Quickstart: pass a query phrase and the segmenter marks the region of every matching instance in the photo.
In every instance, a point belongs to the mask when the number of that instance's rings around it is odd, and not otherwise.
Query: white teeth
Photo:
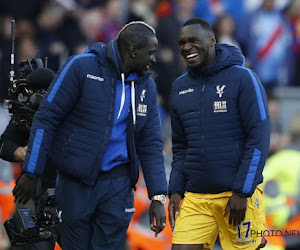
[[[199,54],[195,53],[192,53],[194,54],[190,54],[185,57],[189,59],[195,57]]]

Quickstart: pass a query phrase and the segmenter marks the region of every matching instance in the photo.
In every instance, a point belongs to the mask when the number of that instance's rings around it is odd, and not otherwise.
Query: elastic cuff
[[[184,193],[174,192],[171,193],[169,193],[168,196],[170,198],[172,194],[179,194],[183,200],[184,196]]]

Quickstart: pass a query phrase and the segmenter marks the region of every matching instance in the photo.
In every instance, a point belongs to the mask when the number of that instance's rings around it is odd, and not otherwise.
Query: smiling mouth
[[[193,54],[186,55],[186,57],[187,59],[191,59],[197,57],[198,55],[198,53],[191,53]]]

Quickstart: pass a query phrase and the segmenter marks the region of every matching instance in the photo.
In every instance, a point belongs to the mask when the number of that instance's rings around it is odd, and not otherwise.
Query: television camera
[[[11,34],[12,48],[11,57],[10,86],[8,92],[9,96],[8,100],[4,100],[4,107],[8,109],[13,123],[23,129],[24,133],[29,132],[34,114],[37,110],[47,90],[55,75],[53,71],[47,68],[47,60],[45,60],[45,66],[40,58],[29,59],[21,61],[18,65],[18,78],[15,80],[14,65],[14,33],[15,21],[12,19],[12,29]],[[39,179],[37,194],[28,203],[23,206],[17,203],[17,208],[12,217],[3,223],[10,241],[13,246],[18,245],[24,245],[31,242],[43,241],[51,238],[56,240],[57,236],[57,228],[58,218],[55,206],[55,188],[47,189],[43,195],[40,180]]]
[[[19,79],[13,80],[9,89],[9,99],[4,100],[4,104],[11,114],[11,118],[13,122],[17,125],[22,127],[25,129],[30,130],[31,124],[34,114],[38,108],[40,103],[50,84],[55,75],[53,71],[47,68],[44,68],[42,60],[39,57],[34,59],[28,59],[23,61],[19,63]]]
[[[26,207],[16,209],[15,213],[13,214],[12,218],[8,219],[4,224],[6,231],[10,241],[13,246],[20,245],[24,245],[31,242],[36,242],[46,240],[51,238],[56,240],[57,236],[57,227],[55,227],[59,220],[57,214],[55,207],[55,200],[54,196],[55,190],[54,188],[49,189],[42,195],[36,195],[33,199],[32,204],[28,205],[26,203]]]
[[[40,58],[29,59],[21,61],[18,65],[18,69],[19,75],[18,79],[15,79],[14,64],[14,58],[15,28],[15,20],[12,20],[11,39],[12,44],[11,45],[12,49],[11,54],[11,69],[9,78],[11,83],[8,91],[9,97],[7,100],[4,100],[4,107],[7,108],[11,116],[12,121],[17,125],[27,130],[30,130],[32,120],[33,116],[37,109],[42,99],[55,75],[55,74],[51,69],[47,68],[47,57],[45,62],[46,66],[45,68],[43,62]]]

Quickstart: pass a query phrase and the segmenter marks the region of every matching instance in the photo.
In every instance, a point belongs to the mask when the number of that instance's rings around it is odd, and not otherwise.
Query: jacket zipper
[[[110,103],[110,107],[108,119],[108,123],[110,123],[112,111],[113,111],[113,100],[115,92],[114,89],[114,78],[112,78],[112,94]],[[104,140],[105,142],[108,134],[109,126],[111,124],[108,124],[106,128],[105,137],[104,135]],[[104,153],[103,150],[105,145],[106,147],[107,143],[105,144],[104,142],[102,145],[101,155],[101,159]]]
[[[204,127],[203,125],[204,121],[203,123],[204,111],[203,105],[204,103],[204,96],[205,84],[203,84],[202,91],[201,106],[201,120],[202,130],[201,137],[202,151],[204,156]]]

